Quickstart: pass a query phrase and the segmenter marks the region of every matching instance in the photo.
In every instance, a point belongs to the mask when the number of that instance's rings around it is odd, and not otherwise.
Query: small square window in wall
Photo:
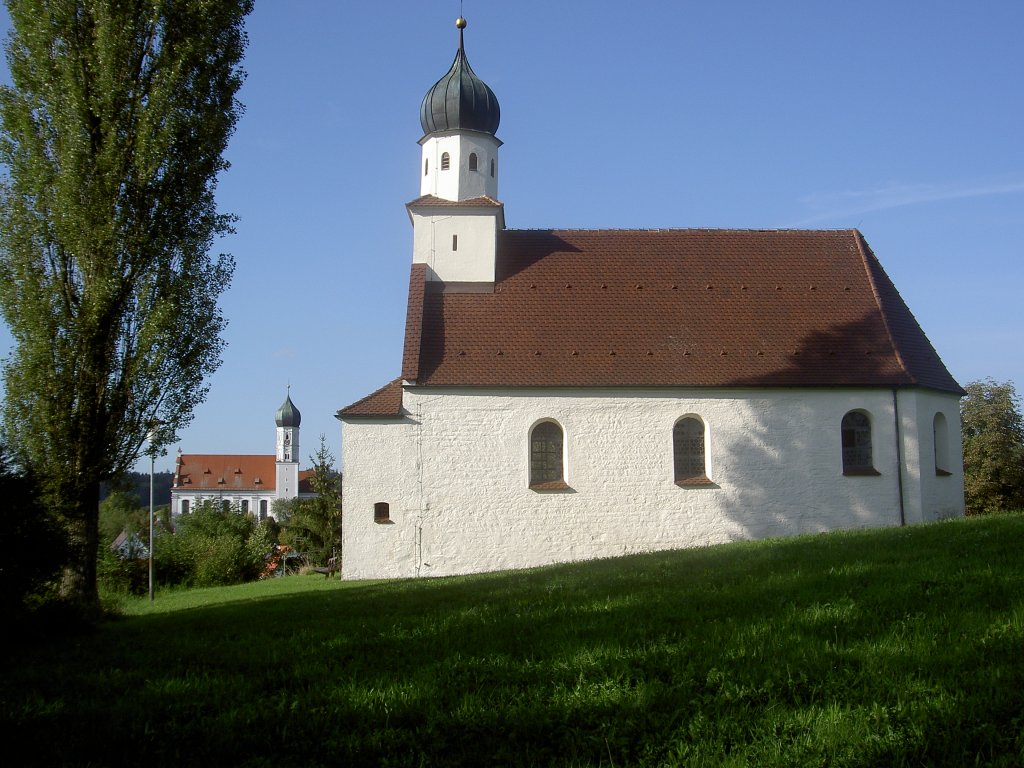
[[[393,524],[393,522],[390,518],[390,510],[388,502],[376,502],[374,505],[374,522],[377,524]]]

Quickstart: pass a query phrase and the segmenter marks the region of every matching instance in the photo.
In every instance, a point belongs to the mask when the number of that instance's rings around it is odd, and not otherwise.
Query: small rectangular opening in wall
[[[453,252],[458,250],[458,238],[457,234],[453,234],[452,239],[452,248]]]
[[[389,502],[378,502],[374,504],[374,522],[378,524],[389,524],[393,521],[390,520]]]

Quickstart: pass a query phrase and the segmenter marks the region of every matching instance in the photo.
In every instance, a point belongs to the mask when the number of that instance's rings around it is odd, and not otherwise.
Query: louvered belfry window
[[[563,481],[563,432],[559,425],[553,422],[545,421],[535,426],[531,434],[530,443],[530,485],[551,482]]]
[[[705,460],[704,425],[698,418],[686,417],[678,421],[673,428],[674,472],[676,482],[684,482],[704,479],[706,475]]]
[[[851,411],[843,417],[841,427],[843,473],[857,473],[873,470],[871,424],[868,415],[859,411]]]
[[[449,170],[450,166],[450,154],[446,152],[442,154],[440,166],[441,170]]]

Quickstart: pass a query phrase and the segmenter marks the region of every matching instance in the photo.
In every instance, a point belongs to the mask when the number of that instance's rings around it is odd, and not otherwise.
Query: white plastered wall
[[[421,195],[433,195],[445,200],[460,201],[485,196],[498,200],[497,153],[501,142],[491,135],[473,131],[460,131],[432,134],[422,139],[421,164]],[[469,154],[477,154],[477,170],[469,170]],[[447,152],[449,156],[449,168],[442,171],[442,155]],[[495,171],[491,175],[492,159]]]
[[[218,490],[204,489],[198,490],[172,489],[171,494],[171,511],[172,517],[178,517],[185,512],[182,508],[182,501],[188,501],[189,512],[193,511],[197,505],[206,501],[227,502],[232,505],[239,505],[244,501],[249,502],[249,511],[259,519],[260,513],[260,501],[267,501],[267,515],[272,517],[272,505],[277,496],[272,491],[235,490],[231,489]]]
[[[536,566],[550,563],[834,529],[899,525],[901,518],[893,394],[890,390],[654,391],[488,391],[409,387],[404,394],[405,418],[388,420],[347,420],[342,430],[345,469],[343,575],[349,579],[443,575]],[[564,430],[568,491],[540,492],[528,488],[528,430],[541,419],[555,419]],[[710,487],[678,487],[673,479],[672,426],[683,415],[697,415],[705,422]],[[855,408],[871,416],[875,476],[843,476],[840,440],[842,415]],[[949,514],[956,514],[955,489],[960,482],[959,513],[963,514],[962,473],[958,468],[941,497]],[[917,395],[912,400],[922,415],[934,405],[949,408],[955,397]],[[906,504],[906,498],[922,490],[903,478],[906,508],[928,506],[931,497]],[[374,523],[376,502],[389,504],[390,523]],[[910,402],[901,404],[900,417],[906,432],[911,414]],[[959,444],[959,420],[948,419]]]
[[[897,397],[901,428],[906,454],[904,458],[904,480],[906,504],[906,519],[908,523],[927,522],[964,515],[964,486],[959,396],[920,389],[899,390]],[[941,412],[945,422],[947,454],[945,467],[939,467],[936,456],[935,416]]]
[[[431,271],[428,279],[449,282],[476,282],[493,283],[495,279],[495,258],[497,243],[498,209],[443,209],[444,213],[426,215],[412,212],[413,234],[413,262],[427,264]]]

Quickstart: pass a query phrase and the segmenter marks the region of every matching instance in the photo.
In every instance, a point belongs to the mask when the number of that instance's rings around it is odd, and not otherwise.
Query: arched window
[[[677,484],[706,483],[704,424],[696,417],[685,417],[676,422],[673,432],[674,479]]]
[[[181,514],[188,514],[189,512],[190,501],[187,499],[183,499],[181,502]]]
[[[945,415],[938,411],[933,418],[933,434],[935,461],[935,471],[937,476],[949,476],[953,473],[950,470],[949,441],[949,432]]]
[[[468,163],[468,167],[470,171],[478,171],[478,159],[476,153],[470,153]]]
[[[441,157],[441,163],[440,167],[442,171],[449,170],[450,166],[450,156],[448,152],[444,152]]]
[[[389,502],[376,502],[374,505],[374,522],[380,524],[385,524],[390,522],[389,506]]]
[[[564,486],[563,448],[563,433],[561,427],[553,421],[543,421],[534,427],[530,436],[530,487],[557,487]]]
[[[425,177],[428,173],[429,169],[429,158],[425,158],[424,163],[424,173]]]
[[[495,169],[496,165],[495,162],[496,162],[494,158],[492,158],[490,162],[490,174],[492,178],[495,176]]]
[[[859,411],[850,411],[843,417],[841,425],[841,436],[843,471],[846,475],[878,474],[873,466],[871,422],[869,417],[866,413]]]

